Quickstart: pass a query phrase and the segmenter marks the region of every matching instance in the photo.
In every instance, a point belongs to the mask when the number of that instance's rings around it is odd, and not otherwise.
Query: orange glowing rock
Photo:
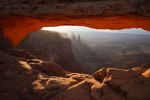
[[[17,16],[5,17],[1,17],[0,21],[0,25],[3,27],[5,36],[9,38],[13,41],[14,45],[16,45],[30,32],[36,31],[43,27],[50,26],[70,25],[75,25],[84,26],[101,29],[115,29],[132,28],[142,28],[148,30],[150,30],[150,18],[148,17],[144,17],[132,15],[124,15],[126,16],[121,16],[103,17],[94,17],[90,18],[74,17],[53,17],[49,16],[39,17],[29,17]]]

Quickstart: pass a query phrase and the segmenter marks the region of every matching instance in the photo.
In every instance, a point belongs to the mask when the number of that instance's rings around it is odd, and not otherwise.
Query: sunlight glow
[[[74,33],[79,33],[83,32],[81,33],[86,32],[97,32],[112,33],[127,33],[138,34],[142,34],[140,33],[145,34],[149,34],[149,31],[147,31],[141,28],[136,28],[122,29],[118,30],[104,29],[96,29],[88,27],[82,26],[77,26],[65,25],[67,26],[63,26],[49,27],[44,27],[40,29],[42,30],[55,31],[65,33],[69,33],[76,32]]]
[[[40,30],[48,30],[52,31],[65,32],[78,32],[76,31],[81,32],[93,31],[97,31],[97,29],[87,27],[83,26],[73,26],[69,25],[67,26],[63,26],[49,27],[44,27]]]

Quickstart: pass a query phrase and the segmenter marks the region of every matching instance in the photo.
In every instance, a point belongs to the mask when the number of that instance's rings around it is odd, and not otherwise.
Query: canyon
[[[0,73],[1,71],[0,80],[0,99],[3,100],[25,100],[23,99],[30,100],[34,99],[39,100],[84,100],[82,99],[91,100],[149,100],[150,98],[149,94],[150,84],[150,68],[145,68],[137,67],[125,69],[117,68],[111,68],[105,67],[101,68],[97,71],[91,74],[85,74],[85,70],[83,70],[84,73],[81,72],[79,73],[81,66],[77,66],[75,59],[70,57],[74,57],[71,50],[69,40],[67,39],[60,38],[57,32],[47,32],[40,30],[42,31],[33,32],[29,33],[17,46],[15,49],[6,45],[0,51]],[[64,60],[68,61],[72,59],[75,66],[68,65],[68,67],[64,64],[59,63]],[[3,44],[6,42],[0,42]],[[48,59],[49,57],[54,59]],[[55,49],[51,48],[54,47]]]
[[[33,49],[29,50],[22,45],[21,44],[24,39],[28,39],[30,32],[35,32],[43,27],[48,26],[71,25],[75,25],[86,26],[99,29],[109,29],[138,28],[142,28],[146,30],[150,30],[150,0],[12,0],[14,1],[6,0],[1,0],[0,3],[0,99],[3,100],[59,100],[150,100],[149,89],[150,91],[150,68],[146,68],[136,67],[128,69],[110,68],[101,68],[97,71],[91,74],[80,73],[76,73],[81,66],[76,65],[72,67],[71,65],[67,66],[63,63],[64,59],[67,63],[68,59],[65,58],[70,56],[69,60],[73,59],[72,61],[76,64],[78,64],[74,58],[70,49],[70,44],[69,40],[65,39],[61,39],[58,45],[58,49],[63,49],[61,54],[61,51],[49,49],[49,53],[55,53],[51,57],[55,59],[50,60],[43,56],[41,52],[36,53]],[[39,40],[31,41],[33,43]],[[41,45],[36,45],[40,48]]]
[[[62,37],[61,36],[58,32],[48,31],[43,30],[39,30],[39,31],[30,33],[18,44],[16,48],[25,50],[30,52],[38,58],[45,61],[51,61],[55,62],[60,65],[67,70],[71,71],[72,72],[83,72],[87,73],[86,69],[88,68],[83,68],[82,65],[77,62],[73,54],[72,49],[72,44],[70,40]]]

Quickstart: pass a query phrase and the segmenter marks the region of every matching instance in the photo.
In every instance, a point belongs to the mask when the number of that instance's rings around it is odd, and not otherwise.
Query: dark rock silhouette
[[[4,33],[3,28],[0,27],[0,50],[4,49],[2,50],[6,49],[13,48],[13,44],[12,41],[8,38],[4,36]]]

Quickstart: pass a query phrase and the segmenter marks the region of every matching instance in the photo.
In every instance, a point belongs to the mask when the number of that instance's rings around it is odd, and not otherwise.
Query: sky
[[[60,33],[62,33],[62,37],[63,35],[63,33],[67,33],[67,35],[70,39],[71,38],[73,34],[77,36],[80,35],[82,41],[94,44],[95,45],[97,43],[102,43],[110,41],[115,41],[119,39],[119,41],[122,40],[128,40],[132,39],[135,40],[135,37],[137,39],[141,38],[142,40],[143,36],[150,37],[150,31],[147,31],[141,28],[136,28],[122,29],[118,30],[104,29],[96,29],[88,27],[82,26],[58,26],[56,27],[45,27],[41,28],[41,30],[56,31]]]
[[[83,32],[81,33],[94,32],[100,32],[98,33],[103,32],[110,33],[108,32],[113,33],[124,33],[139,34],[150,34],[150,32],[145,30],[141,28],[133,28],[125,29],[117,30],[103,29],[96,29],[88,27],[82,26],[74,26],[68,25],[70,26],[63,26],[49,27],[44,27],[40,29],[43,30],[47,30],[60,32],[69,33],[74,33],[72,32],[76,33],[80,33]]]

